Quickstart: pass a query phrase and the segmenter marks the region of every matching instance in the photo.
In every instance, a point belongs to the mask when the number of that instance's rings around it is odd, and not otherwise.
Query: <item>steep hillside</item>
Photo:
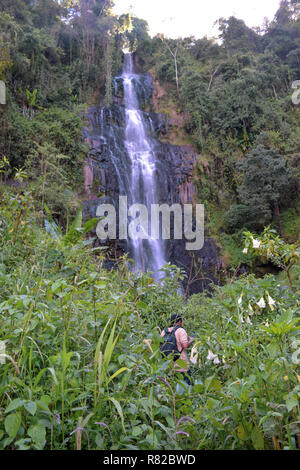
[[[155,110],[164,114],[166,126],[162,127],[160,137],[164,141],[186,143],[193,146],[198,155],[192,178],[195,189],[197,202],[204,203],[206,208],[206,227],[223,248],[223,260],[225,265],[235,267],[249,265],[249,259],[240,252],[243,231],[248,228],[259,232],[270,223],[287,240],[295,243],[299,238],[300,219],[298,182],[299,176],[300,134],[299,122],[300,114],[299,104],[295,100],[299,67],[296,60],[299,34],[299,22],[292,6],[283,1],[277,16],[265,31],[256,32],[247,27],[243,21],[232,18],[220,21],[221,44],[205,38],[198,40],[192,38],[169,40],[162,36],[140,43],[136,51],[137,63],[142,71],[151,73],[155,86],[152,103]],[[280,48],[277,42],[284,31],[290,39]],[[288,8],[288,14],[283,17],[281,13]]]

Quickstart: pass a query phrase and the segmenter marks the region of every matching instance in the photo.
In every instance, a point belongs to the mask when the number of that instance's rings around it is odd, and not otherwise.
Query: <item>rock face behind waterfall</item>
[[[95,217],[96,209],[99,203],[108,202],[113,203],[117,210],[119,195],[127,195],[131,184],[131,163],[126,146],[126,111],[122,97],[124,93],[124,85],[122,76],[115,78],[115,93],[113,105],[109,108],[97,106],[90,106],[87,115],[89,126],[84,130],[86,139],[90,149],[84,170],[85,182],[85,190],[88,200],[84,205],[84,214],[85,218]],[[153,113],[143,112],[153,93],[152,78],[148,75],[137,75],[135,90],[138,99],[139,109],[144,125],[147,136],[151,142],[152,149],[155,156],[156,202],[161,204],[186,203],[196,203],[195,186],[193,182],[193,170],[197,160],[197,154],[192,146],[178,146],[159,141],[159,135],[168,133],[166,116]],[[218,283],[218,273],[220,266],[220,261],[217,247],[213,239],[206,236],[204,247],[198,251],[186,251],[185,246],[186,240],[170,240],[165,243],[165,260],[185,269],[187,274],[185,285],[189,294],[200,292],[206,289],[211,282]],[[126,242],[117,240],[114,244],[115,253],[121,253],[129,250],[129,246]]]

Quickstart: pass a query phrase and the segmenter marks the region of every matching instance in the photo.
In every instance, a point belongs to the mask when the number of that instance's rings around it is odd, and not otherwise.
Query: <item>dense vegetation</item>
[[[6,82],[7,104],[0,107],[0,411],[0,449],[295,449],[300,447],[299,302],[299,210],[297,182],[300,150],[299,107],[291,102],[292,82],[299,79],[300,49],[299,2],[283,0],[274,20],[261,31],[252,30],[237,18],[220,19],[220,44],[206,38],[169,40],[162,36],[150,39],[145,21],[127,16],[114,17],[108,0],[57,1],[53,0],[0,0],[0,79]],[[85,107],[97,101],[109,106],[113,100],[112,77],[120,69],[123,45],[135,50],[140,69],[151,73],[166,92],[157,102],[158,110],[179,117],[171,125],[182,141],[194,144],[200,155],[194,175],[199,201],[206,204],[208,229],[222,244],[230,266],[235,268],[222,287],[184,299],[179,288],[184,273],[176,266],[166,266],[164,282],[155,284],[149,274],[133,275],[128,258],[121,258],[112,272],[104,268],[105,250],[84,235],[96,224],[94,219],[83,224],[80,206],[83,200],[82,165],[88,150],[82,138]],[[174,312],[183,314],[185,327],[196,339],[192,355],[192,386],[188,387],[159,354],[160,332]],[[257,278],[253,272],[258,262],[273,266],[276,273]],[[236,277],[241,264],[248,265],[249,274]]]
[[[78,204],[78,197],[82,191],[82,165],[88,150],[83,141],[82,130],[86,105],[93,100],[101,100],[110,105],[112,97],[112,78],[120,67],[122,53],[120,39],[127,27],[128,17],[116,18],[111,13],[111,2],[102,0],[77,2],[48,0],[35,2],[30,0],[19,0],[15,2],[0,0],[0,79],[6,82],[7,105],[0,108],[0,161],[5,156],[8,162],[2,164],[3,179],[7,181],[13,177],[15,168],[26,167],[29,180],[37,188],[36,200],[40,197],[41,178],[44,182],[43,198],[60,221],[65,224],[68,214],[74,214]]]
[[[1,291],[0,318],[1,339],[5,341],[0,377],[0,447],[8,449],[261,449],[296,448],[299,437],[299,399],[300,395],[299,352],[299,266],[292,276],[277,279],[271,275],[259,280],[252,275],[236,280],[221,288],[216,288],[212,297],[202,294],[191,297],[185,304],[178,288],[182,273],[175,267],[165,268],[168,274],[162,285],[156,284],[149,275],[134,275],[128,268],[128,260],[120,259],[119,269],[109,272],[103,269],[103,256],[92,248],[91,242],[84,241],[79,213],[67,234],[63,235],[48,214],[47,232],[39,227],[35,219],[33,198],[28,192],[12,193],[2,191],[0,238],[0,287]],[[196,337],[192,368],[194,386],[189,387],[174,373],[170,362],[162,359],[159,352],[160,332],[174,312],[184,313],[184,326]],[[269,256],[288,271],[299,257],[294,246],[285,244],[274,232],[266,231],[259,241],[248,233],[244,249],[255,252],[257,245],[264,256]]]
[[[219,20],[220,42],[205,38],[200,39],[190,38],[171,40],[160,36],[140,42],[137,51],[141,68],[156,77],[166,92],[158,102],[158,109],[172,117],[175,111],[184,122],[184,138],[198,149],[200,156],[194,179],[198,189],[198,199],[206,204],[207,224],[214,235],[218,237],[229,258],[229,264],[237,266],[248,261],[236,254],[240,249],[241,232],[244,228],[259,231],[270,222],[291,242],[296,241],[299,231],[299,194],[296,181],[299,177],[300,121],[299,106],[292,102],[293,83],[300,78],[299,58],[300,32],[299,2],[284,0],[273,21],[255,30],[248,28],[244,22],[233,17]],[[175,127],[171,141],[175,142],[179,119],[172,119],[171,126]],[[182,133],[178,134],[178,143],[182,141]],[[293,225],[287,222],[293,217]],[[219,230],[226,232],[220,236]]]

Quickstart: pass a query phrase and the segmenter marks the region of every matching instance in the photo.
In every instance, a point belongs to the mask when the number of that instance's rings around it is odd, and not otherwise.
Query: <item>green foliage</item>
[[[224,218],[225,226],[226,230],[230,233],[234,232],[234,231],[243,227],[256,230],[257,226],[264,226],[265,220],[265,214],[258,212],[250,206],[241,204],[233,204],[230,208],[225,214]]]
[[[262,204],[271,207],[280,201],[282,205],[288,200],[289,192],[293,190],[294,184],[292,172],[288,167],[286,159],[282,156],[273,148],[267,149],[262,146],[258,146],[242,160],[237,163],[238,168],[243,174],[243,182],[239,190],[239,194],[240,200],[244,203],[252,204],[252,199],[255,197],[262,200]]]
[[[60,242],[64,245],[75,245],[90,231],[94,229],[99,219],[95,218],[88,220],[82,227],[82,208],[79,209],[70,227],[67,231],[63,237],[61,230],[53,220],[51,212],[46,204],[44,206],[47,218],[45,218],[45,226],[46,230],[53,238],[55,240]]]
[[[283,232],[285,235],[286,240],[290,242],[294,242],[299,238],[300,230],[300,219],[299,206],[295,208],[293,207],[288,209],[282,212],[281,216],[283,228]]]
[[[176,116],[179,127],[184,120],[184,132],[208,162],[207,169],[209,174],[201,174],[198,183],[200,201],[208,204],[215,200],[225,215],[223,228],[228,232],[233,233],[245,227],[251,230],[260,230],[275,218],[282,235],[284,234],[280,218],[281,211],[295,204],[299,192],[291,179],[289,167],[293,165],[295,178],[298,166],[293,160],[299,151],[299,109],[291,102],[292,82],[299,79],[299,9],[298,3],[288,1],[281,5],[274,20],[260,29],[247,27],[243,21],[233,17],[220,19],[219,24],[221,44],[207,38],[197,39],[192,37],[179,40],[168,40],[167,44],[173,52],[177,49],[178,82],[181,100],[177,98],[174,58],[159,36],[152,39],[146,39],[138,45],[136,53],[143,71],[150,71],[159,81],[164,93],[158,88],[158,108],[167,113],[172,122],[177,112],[182,113]],[[260,152],[263,157],[271,156],[272,150],[281,157],[269,178],[264,171],[260,171],[261,179],[256,196],[254,183],[250,202],[238,190],[246,194],[246,187],[241,181],[242,175],[235,164],[242,156],[252,154],[261,145],[266,148]],[[282,166],[282,175],[279,174],[279,161]],[[216,172],[214,167],[217,160],[219,165]],[[169,142],[174,142],[170,131]],[[169,105],[164,107],[167,95]],[[260,198],[264,182],[266,186]]]
[[[182,79],[182,96],[187,111],[190,115],[190,120],[186,123],[188,131],[193,133],[199,144],[200,148],[205,148],[205,140],[211,134],[223,151],[227,147],[229,138],[234,139],[236,147],[245,151],[253,141],[258,132],[265,127],[281,131],[282,125],[279,117],[282,113],[279,102],[274,100],[271,108],[269,102],[273,87],[277,82],[280,87],[284,87],[284,81],[287,77],[287,70],[275,62],[273,68],[267,72],[263,58],[254,58],[250,53],[246,55],[237,54],[232,58],[215,61],[214,63],[200,67],[186,67]],[[270,57],[268,60],[275,61]],[[270,86],[266,87],[267,82]]]
[[[5,79],[8,105],[0,109],[1,141],[0,154],[7,156],[12,165],[23,165],[32,148],[32,142],[40,139],[41,134],[58,148],[58,152],[69,156],[71,162],[76,163],[83,152],[80,146],[82,122],[78,115],[78,109],[74,107],[74,101],[84,103],[91,95],[104,90],[105,82],[107,77],[107,89],[111,88],[111,75],[119,68],[120,46],[121,38],[117,35],[112,35],[112,46],[108,54],[106,40],[109,31],[117,28],[117,19],[111,16],[107,2],[98,2],[95,12],[89,9],[91,2],[83,2],[66,10],[67,4],[63,7],[56,0],[47,0],[31,3],[19,1],[19,5],[10,6],[3,0],[0,6],[0,41],[1,45],[0,68],[1,79]],[[104,65],[109,55],[111,63],[106,78]],[[22,121],[22,115],[35,122],[31,123]],[[68,25],[63,19],[71,15]],[[90,13],[85,16],[85,7]]]
[[[258,279],[251,275],[229,280],[225,285],[184,300],[180,292],[183,273],[179,267],[166,265],[164,281],[155,283],[149,273],[132,274],[126,257],[118,261],[117,269],[106,271],[101,247],[93,247],[94,240],[84,238],[97,221],[93,219],[84,224],[75,191],[81,183],[81,166],[87,150],[82,141],[82,108],[74,106],[99,96],[109,104],[112,100],[111,79],[121,65],[121,49],[124,44],[135,50],[144,70],[152,69],[162,83],[167,82],[177,110],[183,110],[186,130],[207,159],[200,193],[214,206],[225,200],[222,190],[241,203],[232,205],[225,218],[227,229],[263,227],[279,205],[292,204],[293,178],[286,161],[297,162],[291,155],[299,151],[299,113],[291,103],[289,82],[298,77],[299,21],[295,15],[296,2],[284,2],[274,20],[260,35],[235,18],[221,21],[222,44],[190,38],[167,42],[177,61],[159,37],[149,39],[145,22],[128,16],[118,19],[111,14],[111,2],[102,0],[78,2],[43,0],[35,2],[1,0],[0,73],[7,83],[7,106],[0,110],[1,133],[0,146],[0,339],[6,345],[0,351],[0,449],[22,450],[37,449],[155,449],[159,450],[218,449],[294,449],[299,435],[299,253],[296,245],[287,244],[269,228],[261,235],[246,234],[247,248],[242,251],[242,233],[222,234],[220,238],[233,267],[249,263],[256,254],[283,270],[289,281],[273,275]],[[191,364],[193,386],[188,386],[159,353],[160,334],[174,312],[183,314],[185,329],[196,338]],[[244,153],[248,154],[236,169],[233,164]],[[12,177],[16,180],[12,188],[2,183]]]
[[[290,274],[290,271],[293,266],[299,262],[300,254],[299,246],[296,244],[291,245],[284,242],[278,235],[275,230],[270,229],[268,226],[261,235],[256,240],[250,232],[245,232],[245,252],[251,251],[256,252],[261,256],[272,262],[272,263],[285,271],[288,277],[289,282],[292,289],[294,288]]]
[[[291,305],[293,296],[271,276],[256,281],[251,275],[217,290],[213,296],[205,299],[201,295],[192,297],[187,313],[190,322],[199,322],[200,330],[198,350],[198,358],[201,362],[201,384],[200,393],[207,390],[209,380],[219,379],[196,412],[197,421],[205,426],[207,435],[214,438],[214,449],[219,447],[225,439],[229,448],[284,448],[284,438],[288,443],[285,448],[295,448],[295,434],[292,439],[287,427],[297,433],[298,429],[289,424],[285,428],[286,419],[297,420],[299,403],[299,385],[296,366],[291,357],[299,334],[299,314],[292,314],[291,309],[297,312],[297,307]],[[296,398],[290,406],[289,400],[292,396]],[[207,439],[201,448],[207,448]],[[200,318],[197,318],[197,311],[201,311]],[[288,359],[283,356],[289,351]]]
[[[275,148],[267,148],[262,145],[260,145],[255,148],[242,160],[237,163],[237,167],[243,174],[242,184],[238,188],[238,195],[242,205],[233,205],[226,215],[226,224],[229,229],[241,228],[244,226],[256,230],[262,229],[267,224],[271,221],[272,215],[279,217],[278,223],[281,228],[279,205],[283,207],[288,205],[291,201],[296,191],[296,184],[292,171],[287,165],[287,160],[277,152]]]
[[[112,2],[105,0],[91,0],[71,2],[59,2],[55,0],[41,0],[34,2],[20,0],[13,5],[3,0],[0,3],[0,78],[5,81],[7,94],[7,105],[0,108],[0,158],[6,157],[10,165],[1,180],[8,181],[14,177],[14,169],[26,167],[32,191],[38,205],[43,209],[44,201],[66,226],[68,215],[78,208],[78,188],[83,186],[82,165],[88,149],[83,143],[82,129],[84,124],[83,117],[87,103],[104,96],[107,106],[112,103],[112,78],[120,69],[124,36],[131,26],[112,14]],[[137,20],[135,25],[142,27]]]
[[[66,236],[57,228],[47,207],[47,232],[37,225],[32,196],[27,192],[4,191],[0,185],[2,202],[0,210],[0,339],[5,342],[5,354],[0,350],[0,408],[0,449],[129,449],[183,450],[194,449],[295,449],[299,417],[299,379],[297,362],[299,343],[299,278],[295,283],[295,292],[273,276],[257,279],[252,275],[230,282],[222,287],[216,287],[212,293],[193,296],[185,303],[179,291],[179,281],[183,279],[181,270],[173,265],[164,267],[166,275],[162,283],[157,283],[146,273],[135,274],[130,271],[126,259],[119,261],[118,269],[111,271],[103,270],[103,259],[88,241],[84,241],[79,211]],[[191,366],[193,385],[187,386],[181,376],[174,374],[173,364],[162,359],[159,351],[160,331],[169,324],[169,318],[174,312],[183,314],[185,329],[196,338]],[[286,248],[273,238],[280,257]]]
[[[68,189],[67,177],[62,167],[61,161],[67,159],[67,156],[57,153],[56,148],[51,146],[48,143],[44,145],[36,144],[36,148],[32,150],[26,161],[26,169],[28,174],[34,181],[33,185],[36,199],[41,201],[41,207],[43,208],[45,201],[51,206],[61,199],[64,188]]]
[[[219,29],[221,33],[219,37],[223,40],[223,45],[226,49],[232,53],[235,53],[235,51],[248,51],[250,50],[255,51],[259,50],[261,39],[259,35],[253,31],[253,29],[247,27],[244,21],[238,19],[234,17],[231,17],[227,20],[222,17],[219,21]]]
[[[53,106],[50,110],[36,112],[31,119],[27,119],[27,115],[23,115],[13,108],[6,114],[2,114],[3,132],[5,139],[0,142],[0,154],[5,155],[9,164],[6,168],[4,180],[14,177],[14,168],[25,167],[38,205],[43,208],[43,201],[47,202],[49,206],[56,214],[60,214],[61,221],[65,220],[68,213],[74,211],[78,205],[77,198],[75,191],[82,182],[82,175],[81,166],[87,152],[87,147],[83,144],[82,129],[83,121],[76,111],[65,110]]]
[[[233,268],[238,268],[242,265],[251,265],[251,261],[252,261],[250,256],[242,252],[242,243],[241,230],[231,235],[223,232],[220,236],[220,241],[222,245],[224,252],[222,257],[227,263],[229,265]],[[226,258],[229,257],[229,259]]]
[[[146,21],[138,18],[136,17],[132,17],[130,18],[131,22],[131,27],[126,29],[126,41],[128,41],[129,49],[130,51],[134,51],[138,45],[141,41],[145,41],[149,39],[148,30],[148,25]]]

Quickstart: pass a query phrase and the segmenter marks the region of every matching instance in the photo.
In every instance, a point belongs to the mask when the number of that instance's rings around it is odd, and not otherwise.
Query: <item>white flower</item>
[[[243,251],[244,254],[247,254],[248,252],[248,248],[244,248]]]
[[[250,303],[248,304],[249,314],[249,315],[253,315],[253,309]]]
[[[266,321],[265,326],[269,327],[269,323],[267,322]]]
[[[241,305],[242,303],[242,299],[243,295],[242,293],[238,300],[238,305]]]
[[[242,323],[244,323],[243,317],[240,315],[239,317],[239,321]]]
[[[191,351],[190,360],[191,363],[195,364],[197,363],[198,355],[198,351],[196,347],[193,347]]]
[[[208,351],[207,360],[213,360],[216,356],[217,355],[213,354],[210,350]]]
[[[248,316],[246,320],[247,323],[251,325],[252,325],[252,323],[249,316]]]
[[[269,294],[268,295],[268,303],[272,311],[274,309],[273,304],[274,306],[276,302],[271,298]]]
[[[217,355],[216,356],[213,352],[212,353],[209,349],[207,359],[209,361],[213,361],[215,365],[216,364],[219,364],[220,362]]]
[[[253,239],[253,248],[259,248],[261,243],[259,240]]]
[[[261,308],[265,308],[266,306],[263,296],[258,303],[257,301],[257,305]]]

